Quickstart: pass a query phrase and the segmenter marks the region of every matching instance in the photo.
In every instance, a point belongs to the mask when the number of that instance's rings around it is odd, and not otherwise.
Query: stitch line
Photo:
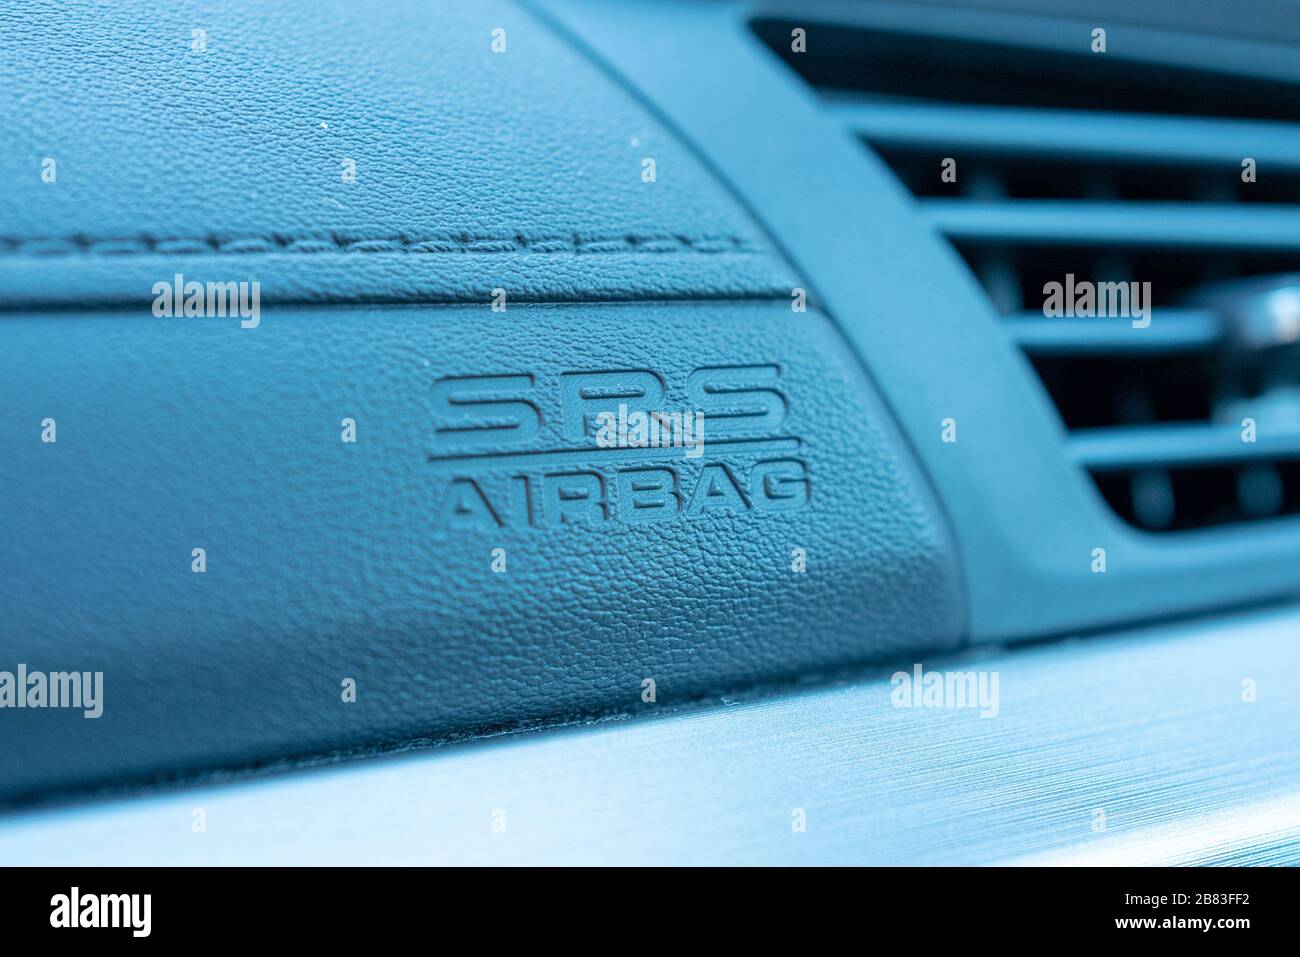
[[[92,237],[81,234],[60,238],[26,238],[0,237],[0,256],[44,257],[83,256],[87,257],[157,255],[350,254],[382,253],[395,254],[558,254],[587,255],[636,254],[753,254],[767,251],[745,237],[715,234],[693,235],[666,233],[603,235],[574,234],[530,237],[521,234],[498,236],[467,233],[370,235],[338,232],[300,236],[291,235],[174,237],[143,235],[131,238]]]

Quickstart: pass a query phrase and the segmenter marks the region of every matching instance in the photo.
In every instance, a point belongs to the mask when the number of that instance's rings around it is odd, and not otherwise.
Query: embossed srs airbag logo
[[[669,408],[667,380],[654,370],[638,369],[568,372],[549,379],[529,374],[446,377],[433,384],[434,450],[427,459],[439,476],[437,528],[450,531],[619,522],[662,522],[723,512],[784,512],[809,505],[810,481],[799,438],[780,432],[789,412],[789,398],[781,383],[779,365],[709,366],[692,371],[681,384],[689,409]],[[547,429],[542,402],[546,385],[559,390],[561,421]]]

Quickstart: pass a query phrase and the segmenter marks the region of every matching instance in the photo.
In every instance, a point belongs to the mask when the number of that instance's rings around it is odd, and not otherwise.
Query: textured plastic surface
[[[476,3],[313,4],[309,17],[230,4],[204,17],[164,4],[4,10],[3,179],[12,185],[0,216],[1,497],[6,504],[0,565],[0,671],[104,671],[103,717],[51,709],[0,709],[0,800],[14,801],[60,789],[377,747],[583,713],[647,709],[645,678],[655,679],[655,707],[760,682],[958,644],[965,626],[960,579],[947,530],[928,488],[854,356],[819,309],[791,310],[797,279],[720,185],[627,94],[515,7]],[[704,451],[596,448],[591,416],[620,405],[706,414]],[[261,282],[260,321],[152,315],[153,285],[185,281]],[[495,27],[506,29],[507,53],[490,52]],[[195,27],[206,27],[206,53],[190,50]],[[41,181],[45,155],[57,159],[56,181]],[[356,182],[341,180],[342,158],[355,160]],[[45,418],[57,422],[57,442],[41,441]],[[645,156],[657,159],[654,182],[641,178]],[[343,442],[344,418],[356,421],[356,443]],[[504,289],[506,312],[492,311],[493,288]],[[194,548],[205,549],[205,572],[192,571]],[[356,702],[342,701],[346,678],[356,680]]]
[[[253,330],[111,314],[89,317],[8,315],[2,329],[10,366],[0,388],[0,425],[9,441],[0,487],[11,510],[1,568],[5,625],[0,661],[46,671],[104,671],[104,713],[4,710],[0,750],[8,794],[46,784],[296,754],[601,709],[642,709],[643,678],[655,679],[657,703],[953,642],[960,628],[954,569],[933,506],[854,362],[823,317],[778,303],[530,306],[496,317],[485,307],[285,308]],[[601,449],[572,429],[604,401],[578,396],[641,391],[665,410],[707,404],[704,449]],[[38,424],[45,415],[58,419],[58,443],[41,444]],[[341,442],[342,418],[356,419],[357,443]],[[341,703],[341,680],[357,680],[357,702]],[[808,573],[792,572],[793,549],[807,551]],[[206,572],[191,571],[193,547],[206,549]],[[503,549],[504,571],[492,571],[495,548]],[[496,423],[489,435],[456,431]]]
[[[135,302],[173,271],[199,281],[257,278],[266,298],[303,301],[485,301],[489,289],[503,287],[519,300],[789,294],[792,278],[773,258],[753,254],[762,244],[751,222],[684,148],[610,80],[522,9],[502,2],[295,3],[258,5],[224,2],[198,8],[151,0],[123,5],[23,3],[0,8],[0,122],[5,148],[0,151],[0,287],[7,303]],[[645,158],[655,159],[655,182],[641,179]],[[492,53],[493,30],[503,30],[504,53]],[[44,181],[45,160],[54,160],[54,182]]]

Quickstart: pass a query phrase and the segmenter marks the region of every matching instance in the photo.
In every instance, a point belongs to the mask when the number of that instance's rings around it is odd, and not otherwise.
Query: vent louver
[[[819,92],[827,109],[881,157],[915,196],[922,214],[955,246],[980,282],[1006,330],[1028,355],[1068,429],[1071,451],[1118,515],[1144,530],[1183,529],[1300,513],[1300,330],[1300,87],[1106,56],[837,25],[816,26],[769,19],[753,23],[756,34]],[[1143,329],[1126,318],[1045,318],[1045,283],[1150,282],[1151,323]],[[807,29],[808,53],[793,54],[789,38],[795,25]],[[940,177],[945,157],[957,160],[956,183]],[[1256,182],[1241,178],[1246,157],[1255,162]],[[1255,442],[1243,441],[1243,419],[1255,422]]]

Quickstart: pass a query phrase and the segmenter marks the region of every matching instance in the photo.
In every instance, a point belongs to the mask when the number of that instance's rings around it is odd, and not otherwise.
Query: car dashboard
[[[1252,2],[1248,22],[1216,6],[1055,3],[501,0],[479,3],[165,4],[12,5],[0,14],[4,204],[0,211],[0,496],[6,502],[0,576],[0,859],[12,865],[638,864],[870,865],[1295,864],[1300,843],[1300,610],[1300,18],[1291,2]]]

